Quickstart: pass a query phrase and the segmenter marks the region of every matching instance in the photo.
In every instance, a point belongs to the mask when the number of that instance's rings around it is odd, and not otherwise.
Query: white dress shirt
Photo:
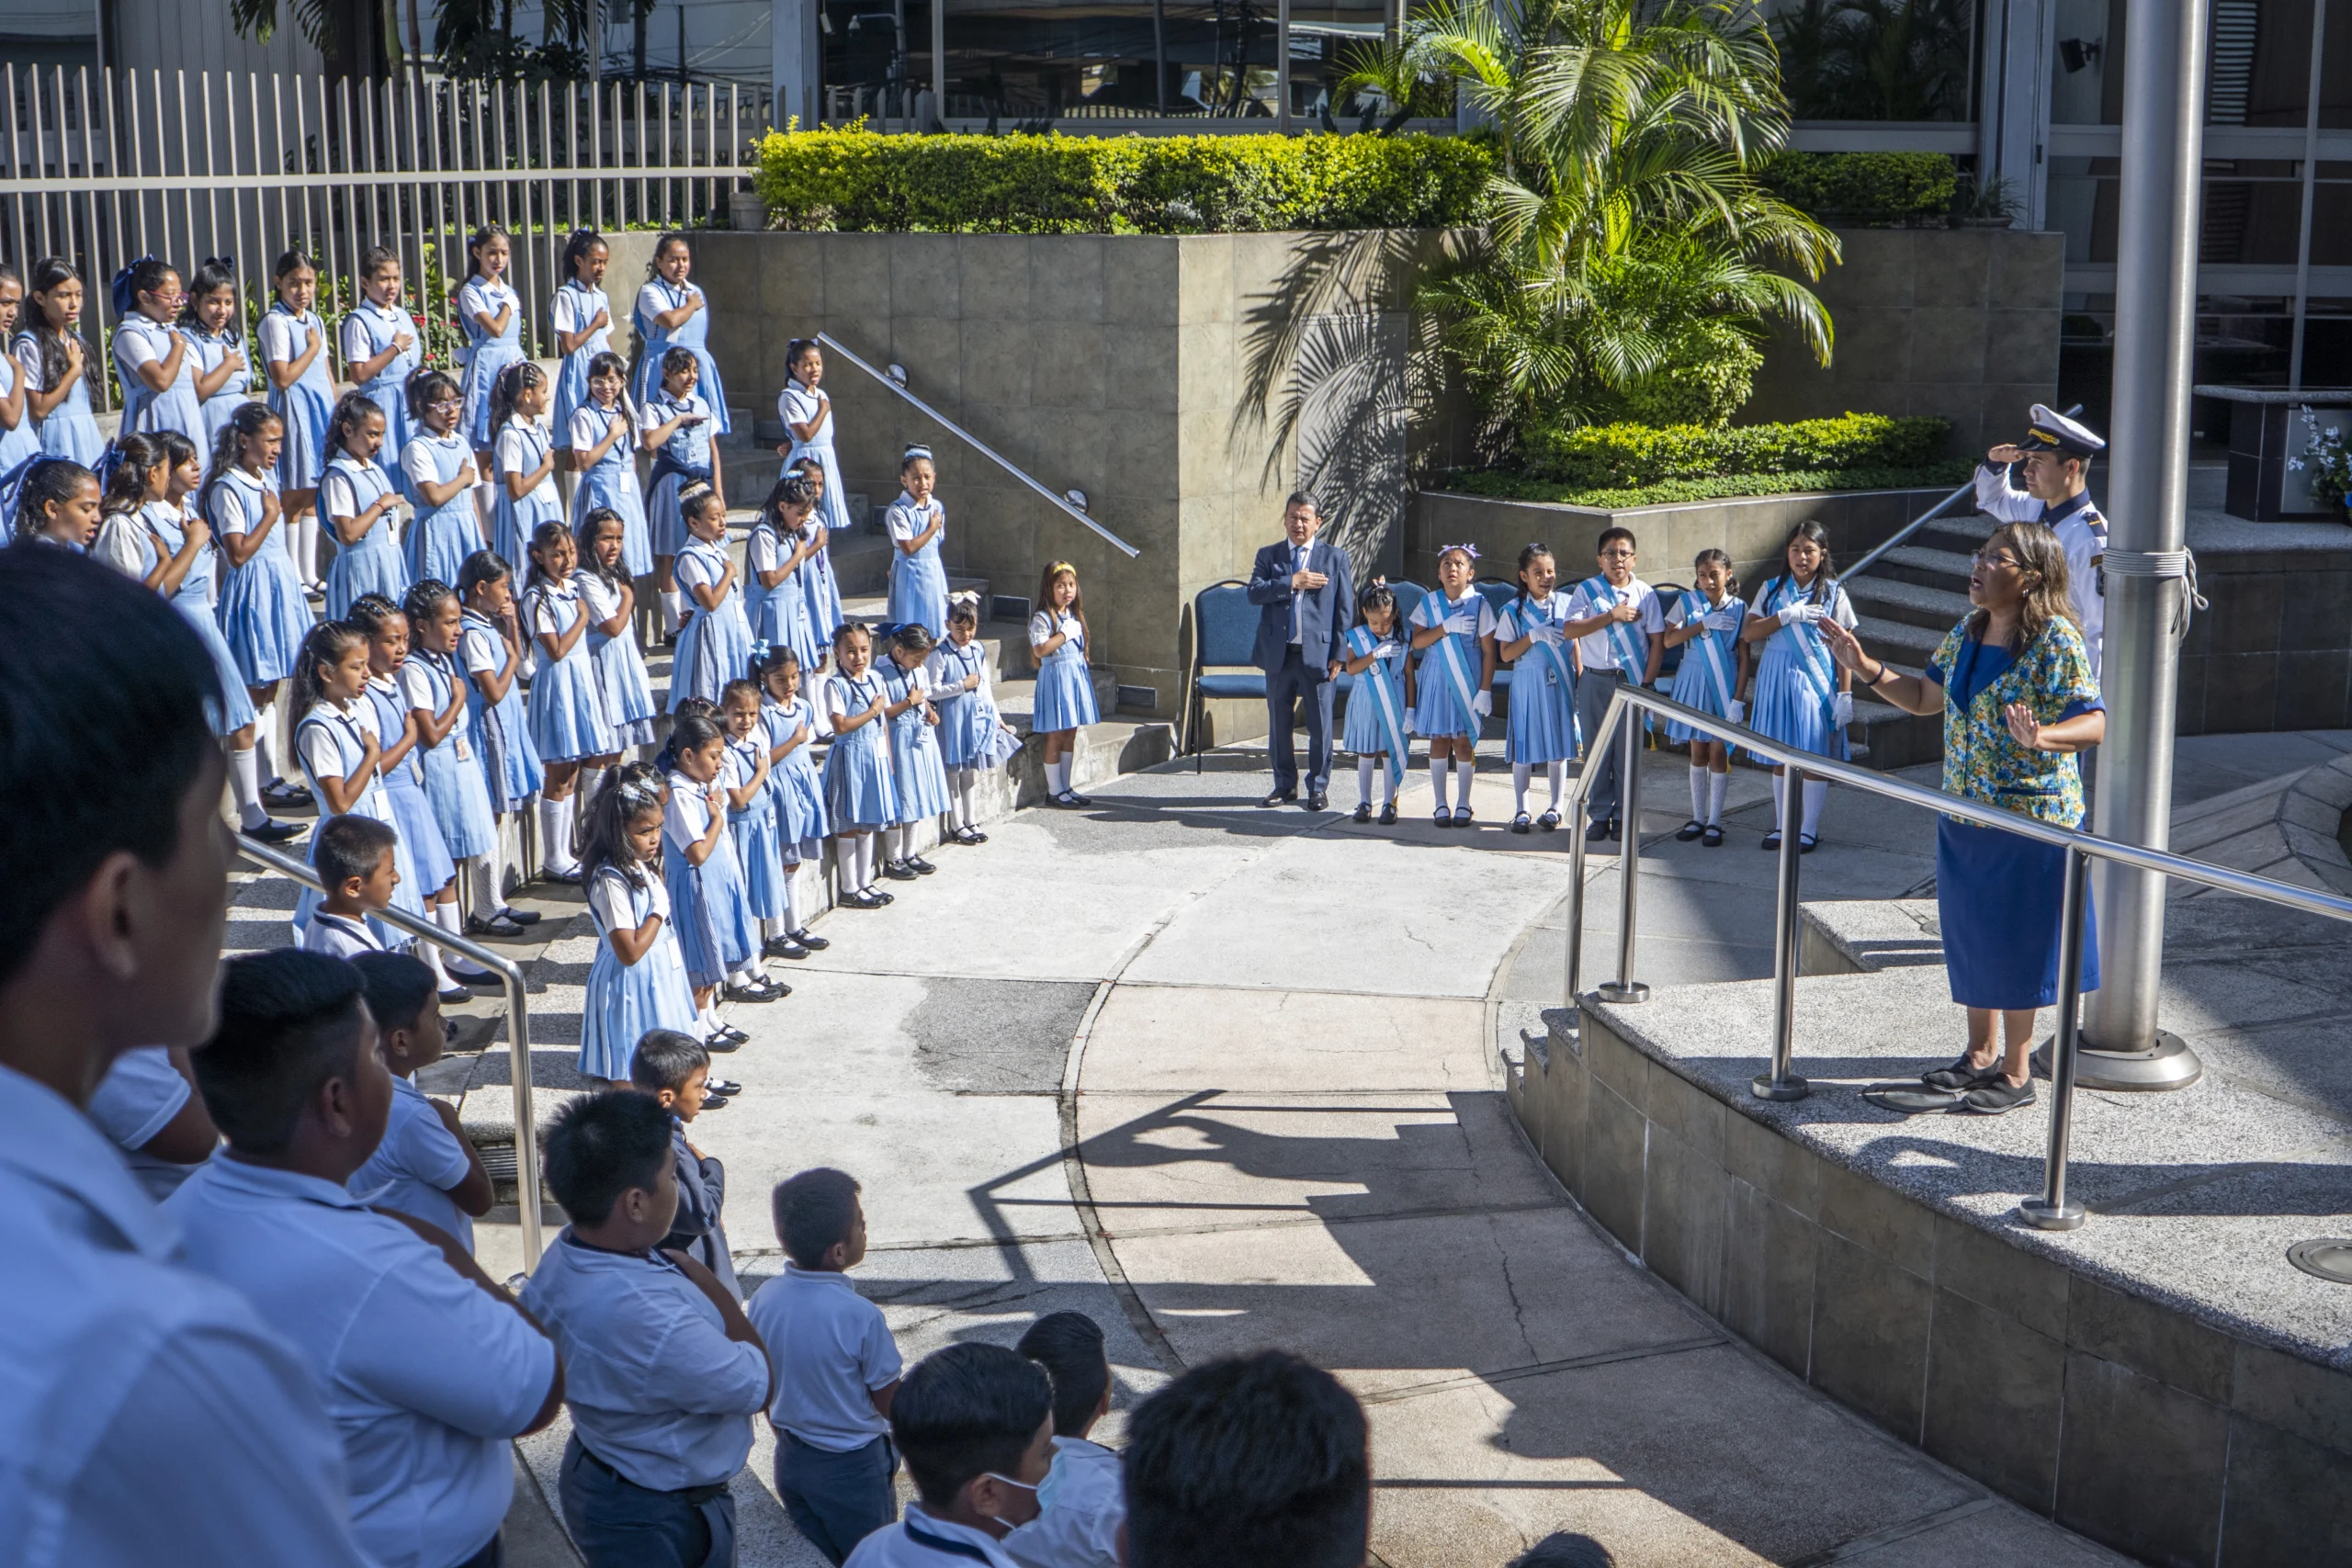
[[[1592,592],[1589,579],[1580,583],[1569,593],[1566,619],[1587,619],[1622,603],[1631,603],[1637,607],[1637,618],[1628,624],[1645,659],[1650,637],[1662,635],[1665,624],[1663,608],[1655,589],[1636,577],[1621,588],[1611,584],[1602,576],[1600,592]],[[1618,670],[1621,662],[1609,627],[1604,626],[1576,639],[1584,670]],[[1645,667],[1622,671],[1629,681],[1639,682],[1645,672]]]
[[[899,1380],[903,1363],[880,1308],[861,1295],[843,1272],[803,1269],[788,1261],[783,1273],[758,1288],[747,1306],[747,1314],[766,1343],[775,1370],[775,1393],[769,1410],[774,1424],[813,1447],[837,1452],[854,1450],[888,1433],[888,1422],[875,1409],[871,1393]]]
[[[1052,1471],[1041,1494],[1052,1499],[1036,1519],[1020,1527],[1002,1539],[1002,1550],[1023,1568],[1118,1568],[1117,1535],[1125,1517],[1122,1461],[1116,1452],[1083,1438],[1055,1436]]]

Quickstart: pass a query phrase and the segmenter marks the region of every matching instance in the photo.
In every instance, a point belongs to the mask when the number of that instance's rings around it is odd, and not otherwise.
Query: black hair
[[[199,301],[225,287],[235,292],[238,277],[234,257],[207,257],[198,267],[187,283],[187,297],[177,325],[205,331],[197,309]],[[243,336],[242,311],[232,318],[232,324],[241,341]]]
[[[197,496],[198,512],[210,524],[209,502],[217,485],[225,471],[238,464],[243,443],[259,437],[268,423],[284,423],[265,402],[248,401],[238,404],[215,435],[206,476]]]
[[[356,954],[347,960],[360,974],[366,1001],[379,1028],[384,1032],[414,1028],[428,1002],[436,995],[437,984],[430,966],[406,953],[368,952]]]
[[[382,630],[393,615],[406,616],[404,609],[385,594],[372,592],[356,597],[347,608],[345,618],[371,639]]]
[[[919,622],[910,622],[898,627],[891,639],[898,649],[919,655],[927,654],[935,645],[935,641],[926,626]]]
[[[167,864],[181,846],[181,807],[207,764],[221,756],[205,710],[221,699],[215,665],[188,621],[164,598],[95,559],[60,549],[0,549],[0,866],[6,866],[9,897],[0,899],[0,986],[12,979],[38,950],[40,933],[61,905],[85,886],[107,856],[127,851],[150,868]]]
[[[608,1220],[622,1195],[632,1189],[652,1190],[673,1158],[671,1114],[650,1098],[632,1089],[613,1089],[578,1098],[557,1111],[545,1142],[545,1183],[573,1224],[599,1225]]]
[[[1312,495],[1304,491],[1293,491],[1286,498],[1283,509],[1285,513],[1295,506],[1304,505],[1315,513],[1319,519],[1321,515],[1319,505]]]
[[[808,352],[821,347],[815,338],[795,338],[788,341],[786,351],[786,364],[788,378],[797,378],[797,368],[800,360]]]
[[[119,270],[111,281],[110,295],[118,318],[130,314],[137,306],[139,296],[157,290],[165,278],[176,275],[176,269],[167,262],[151,254],[138,258]]]
[[[197,442],[175,429],[148,433],[148,438],[161,446],[164,461],[173,469],[199,457],[200,454]]]
[[[70,262],[62,257],[49,256],[35,260],[28,284],[28,298],[23,314],[24,329],[32,334],[39,351],[44,389],[59,387],[69,365],[64,333],[50,325],[45,310],[30,299],[31,294],[49,292],[70,281],[79,281],[79,276]],[[97,355],[85,353],[82,378],[93,388],[96,387]]]
[[[1607,549],[1611,543],[1621,539],[1638,549],[1638,542],[1632,529],[1620,525],[1605,528],[1600,535],[1596,542],[1596,553]]]
[[[1553,553],[1549,546],[1538,541],[1532,541],[1523,547],[1519,554],[1514,576],[1517,586],[1517,597],[1515,602],[1523,604],[1530,595],[1526,578],[1531,566],[1538,558],[1552,558]]]
[[[1228,1568],[1234,1564],[1282,1563],[1286,1568],[1362,1568],[1367,1537],[1371,1482],[1365,1417],[1355,1399],[1330,1374],[1285,1351],[1266,1351],[1197,1366],[1146,1400],[1130,1417],[1125,1463],[1129,1568]]]
[[[589,511],[580,521],[574,536],[579,567],[590,571],[609,587],[616,588],[631,581],[625,558],[610,569],[600,562],[593,547],[596,534],[608,523],[619,525],[626,538],[626,522],[614,508],[600,505]]]
[[[690,711],[683,702],[674,716],[672,731],[661,757],[660,765],[666,769],[674,767],[677,760],[686,751],[701,750],[714,740],[723,739],[724,731],[715,716],[715,705],[710,714]]]
[[[815,484],[801,471],[796,468],[783,472],[772,486],[761,507],[762,522],[779,523],[785,506],[802,507],[813,506],[818,499]]]
[[[978,604],[976,597],[958,596],[951,596],[945,619],[949,626],[968,622],[977,626],[979,622]]]
[[[646,1032],[639,1039],[630,1060],[629,1077],[636,1088],[650,1094],[665,1090],[681,1092],[695,1070],[709,1067],[709,1054],[704,1043],[677,1030],[656,1028]]]
[[[1727,594],[1737,591],[1737,579],[1730,558],[1724,550],[1712,547],[1699,551],[1693,560],[1694,568],[1713,564],[1721,566],[1725,575]]]
[[[1822,553],[1822,561],[1806,591],[1806,598],[1815,603],[1826,604],[1836,589],[1835,565],[1826,527],[1815,519],[1804,519],[1792,528],[1780,553],[1780,570],[1767,582],[1765,595],[1769,596],[1772,581],[1785,579],[1794,591],[1795,578],[1787,562],[1788,552],[1799,541],[1808,541],[1818,546]]]
[[[359,971],[342,959],[289,947],[233,957],[222,965],[217,1029],[209,1042],[193,1053],[194,1077],[210,1118],[237,1152],[267,1156],[281,1155],[292,1145],[306,1109],[325,1083],[364,1068],[358,1047],[365,1018],[363,980]]]
[[[401,602],[401,610],[410,621],[413,632],[419,624],[435,619],[443,605],[458,596],[454,589],[437,579],[428,577],[417,581],[411,585]]]
[[[1370,611],[1385,609],[1391,615],[1390,637],[1396,637],[1405,630],[1402,610],[1393,591],[1385,581],[1376,581],[1367,584],[1358,592],[1357,611],[1368,625]]]
[[[1103,1330],[1094,1319],[1076,1311],[1059,1311],[1044,1315],[1026,1331],[1014,1347],[1020,1355],[1039,1364],[1047,1373],[1052,1388],[1054,1429],[1057,1436],[1082,1437],[1111,1382]]]
[[[297,654],[292,680],[292,702],[297,726],[312,706],[323,700],[323,687],[317,674],[322,666],[335,663],[355,647],[366,645],[367,636],[359,627],[347,621],[321,621],[306,634]]]
[[[633,762],[607,771],[594,799],[586,807],[580,852],[582,886],[586,885],[603,866],[610,865],[620,871],[633,887],[646,886],[648,867],[632,857],[625,839],[628,825],[648,812],[661,812],[662,780],[660,771],[644,762]]]
[[[541,570],[538,557],[557,541],[571,539],[571,529],[560,519],[549,518],[536,525],[526,547],[523,591],[527,593],[534,585],[542,581],[554,582],[555,579]]]
[[[1587,1534],[1561,1531],[1548,1535],[1510,1563],[1507,1568],[1615,1568],[1616,1560],[1607,1548]]]
[[[435,403],[458,394],[461,389],[458,381],[442,370],[426,368],[413,372],[405,383],[404,393],[412,417],[422,425],[426,409]]]
[[[357,276],[363,280],[373,277],[387,265],[400,265],[400,258],[396,251],[385,245],[378,244],[369,247],[360,254],[357,268]]]
[[[315,273],[318,269],[312,257],[300,247],[292,247],[282,252],[273,263],[270,273],[273,288],[282,283],[285,278],[297,271],[308,268]]]
[[[854,1226],[860,1184],[844,1171],[830,1168],[818,1168],[799,1172],[775,1187],[772,1196],[772,1213],[775,1233],[789,1259],[804,1269],[818,1267],[832,1245],[847,1242]]]
[[[397,843],[397,833],[390,824],[371,817],[352,813],[328,817],[316,830],[312,860],[321,880],[329,891],[339,890],[349,879],[368,877]]]
[[[932,461],[936,468],[936,459],[933,449],[927,446],[911,445],[903,451],[900,465],[900,472],[902,477],[915,461]]]
[[[605,349],[595,354],[587,364],[586,379],[591,380],[607,375],[618,377],[623,384],[623,400],[627,398],[628,372],[627,361],[618,354]]]
[[[740,695],[751,698],[756,708],[761,697],[761,690],[757,681],[748,676],[728,680],[722,687],[719,699],[721,710]]]
[[[864,636],[871,641],[873,634],[872,629],[864,622],[854,617],[845,619],[834,629],[831,639],[831,645],[837,651],[846,637],[853,634]]]
[[[493,433],[502,428],[514,413],[515,402],[524,390],[535,386],[546,386],[546,375],[533,360],[524,359],[511,365],[499,374],[492,386],[490,400],[490,422]]]
[[[706,512],[720,503],[718,492],[706,482],[691,481],[681,491],[677,502],[681,517],[687,522],[698,521]]]
[[[462,282],[469,282],[481,274],[481,265],[476,252],[492,238],[509,238],[508,231],[497,221],[487,221],[469,234],[466,243],[468,268]]]
[[[755,654],[750,667],[752,676],[763,691],[766,679],[775,671],[789,668],[806,682],[806,673],[797,653],[788,644],[772,644],[764,655]]]
[[[469,599],[477,588],[503,581],[512,576],[512,568],[494,550],[484,548],[470,553],[461,564],[457,589],[461,600]]]
[[[331,455],[340,449],[357,458],[345,444],[351,428],[362,425],[368,417],[384,418],[385,411],[371,398],[356,390],[345,394],[336,403],[330,413],[325,429],[323,445],[325,452]]]
[[[70,502],[85,483],[96,483],[96,473],[69,458],[51,457],[35,459],[26,468],[19,481],[16,499],[15,529],[18,539],[31,539],[42,534],[48,525],[47,507]]]
[[[1046,1372],[1035,1363],[999,1345],[969,1342],[952,1345],[924,1359],[907,1375],[891,1401],[890,1430],[923,1504],[933,1510],[947,1510],[968,1482],[986,1472],[1012,1475],[1052,1409],[1052,1391]]]
[[[578,275],[577,264],[596,246],[605,243],[598,231],[589,227],[582,227],[574,230],[569,237],[562,259],[563,273],[566,282],[575,279]]]
[[[700,361],[692,349],[682,346],[673,346],[664,352],[660,362],[662,378],[666,380],[668,377],[688,369],[695,369],[699,379]]]
[[[119,435],[113,444],[115,461],[104,482],[101,505],[103,513],[134,513],[147,502],[147,479],[152,470],[165,460],[164,447],[159,437],[139,432]]]
[[[649,281],[658,276],[658,262],[673,243],[686,248],[691,258],[691,243],[688,234],[679,231],[666,231],[660,234],[654,243],[647,266],[647,277]]]

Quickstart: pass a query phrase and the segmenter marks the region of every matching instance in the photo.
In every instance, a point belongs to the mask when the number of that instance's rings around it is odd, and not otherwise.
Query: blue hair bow
[[[135,259],[118,271],[110,283],[110,297],[118,318],[130,314],[137,300],[131,283],[135,273],[143,265],[158,259],[151,254]]]
[[[753,640],[751,646],[751,662],[755,667],[764,663],[772,650],[772,645],[767,639],[762,638]]]

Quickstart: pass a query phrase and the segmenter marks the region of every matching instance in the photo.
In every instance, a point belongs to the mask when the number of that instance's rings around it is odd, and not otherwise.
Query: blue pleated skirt
[[[216,612],[222,634],[244,683],[249,687],[267,686],[292,674],[302,642],[314,620],[291,562],[284,550],[266,545],[243,565],[227,568]]]
[[[618,472],[600,467],[582,476],[575,489],[571,522],[575,531],[591,511],[608,506],[621,516],[624,525],[623,559],[627,572],[633,578],[647,576],[653,570],[650,529],[644,504],[632,477],[626,484]]]
[[[911,557],[893,549],[888,583],[888,615],[894,624],[922,624],[936,640],[945,637],[948,594],[947,579],[936,542]]]
[[[808,759],[806,744],[772,773],[780,848],[787,865],[802,860],[817,860],[821,854],[822,840],[831,834],[823,780]]]
[[[805,649],[796,642],[796,653],[802,657],[805,679],[829,658],[832,637],[845,619],[836,578],[830,568],[830,546],[806,562],[789,581],[797,584],[806,612],[804,623],[810,646]]]
[[[673,925],[667,925],[636,964],[623,964],[602,935],[585,984],[579,1071],[596,1077],[628,1081],[637,1043],[649,1030],[662,1028],[693,1033],[697,1012]]]
[[[892,722],[893,785],[898,798],[894,821],[904,825],[943,814],[949,809],[950,798],[944,763],[933,728],[922,721],[919,708]]]
[[[1693,644],[1684,644],[1685,655],[1673,679],[1671,695],[1675,701],[1710,714],[1727,717],[1731,694],[1722,689],[1721,683],[1713,678],[1701,659],[1691,651]],[[1717,739],[1685,725],[1670,722],[1665,727],[1669,739],[1678,744]]]
[[[327,620],[345,619],[353,602],[369,592],[380,593],[399,605],[410,586],[410,573],[394,536],[392,521],[382,517],[356,547],[339,547],[326,574],[324,609]]]
[[[223,638],[211,607],[198,602],[174,600],[175,605],[194,627],[212,659],[221,688],[220,705],[217,709],[208,703],[208,718],[215,735],[225,738],[252,724],[257,716],[249,697],[244,676]]]
[[[478,757],[462,760],[456,757],[453,741],[447,740],[424,753],[424,788],[446,849],[454,860],[472,859],[489,853],[495,844],[497,829],[485,771]]]
[[[991,703],[986,702],[975,692],[950,698],[938,705],[942,720],[935,733],[943,765],[948,770],[984,769],[1004,765],[1018,752],[1020,743]]]
[[[747,677],[752,641],[739,596],[731,595],[715,611],[696,610],[679,635],[673,655],[668,710],[673,714],[687,697],[699,696],[717,704],[726,682]]]
[[[649,745],[656,739],[656,721],[661,710],[652,695],[647,669],[631,636],[605,639],[592,631],[588,635],[592,658],[603,685],[605,716],[617,748]]]
[[[887,826],[899,821],[893,769],[881,746],[876,726],[888,722],[877,719],[834,739],[824,765],[825,809],[834,832]]]
[[[651,557],[674,557],[684,552],[689,537],[678,503],[679,491],[688,480],[683,474],[669,471],[653,482],[645,504]]]
[[[528,716],[532,746],[541,763],[569,762],[612,754],[618,749],[606,711],[603,677],[593,657],[577,648],[573,656],[540,665],[528,694]]]
[[[695,987],[716,985],[724,980],[728,973],[748,962],[758,947],[740,867],[728,835],[722,834],[709,857],[698,867],[688,866],[684,854],[665,843],[662,873],[673,908],[672,929],[676,931],[687,978]]]
[[[1558,671],[1535,648],[1515,663],[1509,691],[1506,756],[1509,762],[1534,764],[1570,760],[1576,755],[1573,685],[1561,679]]]
[[[1754,702],[1748,723],[1755,731],[1787,746],[1841,761],[1849,755],[1845,729],[1834,724],[1828,707],[1804,675],[1795,657],[1785,652],[1778,638],[1767,644],[1754,680]]]
[[[1418,668],[1415,702],[1411,722],[1414,732],[1423,737],[1467,738],[1475,740],[1481,732],[1482,721],[1476,713],[1464,706],[1448,672],[1439,645],[1432,643],[1425,652]],[[1482,656],[1474,640],[1462,634],[1448,634],[1469,645],[1463,650],[1466,668],[1473,672],[1474,686]]]
[[[505,697],[494,705],[485,702],[478,691],[469,696],[476,753],[494,811],[503,813],[519,809],[538,792],[544,781],[543,768],[533,746],[525,695],[519,681],[509,686]]]
[[[420,897],[437,892],[452,879],[456,868],[429,795],[408,776],[405,763],[382,784],[397,833],[407,849]]]
[[[526,357],[520,343],[510,339],[486,339],[472,348],[464,372],[461,393],[462,404],[458,427],[477,452],[492,449],[494,434],[491,418],[491,397],[498,374]]]
[[[764,791],[755,805],[742,813],[729,813],[728,833],[742,873],[744,893],[752,917],[763,921],[786,918],[785,877],[775,799]]]
[[[1966,1007],[2014,1010],[2052,1006],[2057,1001],[2066,851],[2011,833],[1939,817],[1937,848],[1938,907],[1952,1001]],[[2082,991],[2095,990],[2100,983],[2095,908],[2086,897]]]
[[[1091,673],[1083,658],[1065,658],[1059,649],[1040,669],[1035,689],[1032,729],[1038,735],[1073,729],[1100,722]]]
[[[484,547],[470,490],[460,493],[443,508],[421,513],[410,526],[412,564],[415,581],[435,580],[454,589],[465,559]]]
[[[598,350],[584,346],[562,357],[552,387],[552,428],[559,433],[569,432],[571,414],[590,400],[587,367]]]
[[[1340,739],[1341,750],[1363,757],[1396,751],[1397,744],[1382,719],[1382,710],[1372,682],[1379,678],[1377,663],[1358,675],[1348,696]],[[1401,681],[1389,682],[1388,688],[1400,726],[1408,720],[1409,713],[1402,698]]]
[[[334,400],[307,378],[283,389],[272,389],[267,397],[268,406],[281,417],[283,434],[278,468],[279,484],[283,491],[317,489],[326,469],[325,441]]]
[[[40,423],[38,433],[41,456],[68,457],[86,468],[95,469],[104,453],[106,441],[87,404],[71,401],[61,405]]]

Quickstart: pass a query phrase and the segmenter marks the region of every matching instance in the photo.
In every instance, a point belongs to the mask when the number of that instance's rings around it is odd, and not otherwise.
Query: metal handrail
[[[1141,551],[1102,525],[1062,496],[1057,494],[967,431],[941,413],[888,373],[876,367],[827,333],[818,332],[815,341],[842,356],[981,454],[1029,489],[1132,559],[1137,558]]]
[[[1594,991],[1595,999],[1612,1006],[1640,1003],[1650,990],[1634,977],[1639,851],[1639,760],[1642,725],[1628,714],[1653,714],[1739,747],[1787,769],[1786,799],[1796,803],[1808,778],[1816,778],[2061,848],[2066,852],[2056,1036],[2052,1054],[2052,1100],[2042,1197],[2019,1203],[2019,1217],[2041,1229],[2072,1229],[2083,1224],[2084,1210],[2066,1199],[2066,1171],[2075,1081],[2089,862],[2102,860],[2352,924],[2352,900],[2157,850],[2102,839],[1804,751],[1637,686],[1621,682],[1586,753],[1589,759],[1614,739],[1622,745],[1619,786],[1625,817],[1634,829],[1622,838],[1618,975]],[[1784,830],[1780,835],[1775,934],[1774,1029],[1771,1068],[1750,1082],[1758,1099],[1785,1102],[1804,1099],[1810,1087],[1792,1071],[1795,983],[1800,957],[1800,834]],[[1571,835],[1571,886],[1566,974],[1568,1004],[1580,1010],[1586,838],[1579,830]],[[1568,818],[1579,819],[1595,770],[1582,769],[1568,791]]]
[[[1974,492],[1974,478],[1970,479],[1928,511],[1912,520],[1890,538],[1868,552],[1838,577],[1840,581],[1849,580],[1866,571],[1892,550],[1901,546],[1928,523],[1941,515],[1962,499]],[[2081,412],[2082,405],[2078,403],[2064,412],[2069,419]]]
[[[373,917],[416,938],[458,953],[501,976],[507,998],[515,1156],[525,1273],[535,1268],[542,1247],[539,1195],[539,1166],[533,1104],[525,978],[519,967],[502,954],[428,921],[392,908],[373,911]],[[240,832],[238,841],[241,852],[322,894],[326,891],[315,869]]]

